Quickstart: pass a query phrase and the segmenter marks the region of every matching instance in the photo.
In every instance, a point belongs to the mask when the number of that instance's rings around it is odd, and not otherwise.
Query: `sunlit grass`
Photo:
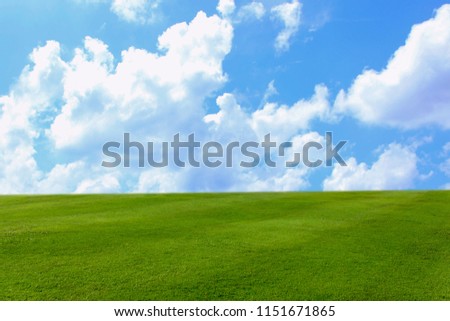
[[[450,300],[450,192],[373,192],[367,193],[291,193],[138,195],[49,196],[30,196],[0,197],[0,300]]]

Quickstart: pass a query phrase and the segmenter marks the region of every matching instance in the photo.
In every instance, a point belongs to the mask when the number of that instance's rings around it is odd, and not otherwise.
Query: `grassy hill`
[[[134,195],[29,196],[0,197],[0,300],[450,300],[450,192],[371,192],[367,193],[292,193],[224,194]]]

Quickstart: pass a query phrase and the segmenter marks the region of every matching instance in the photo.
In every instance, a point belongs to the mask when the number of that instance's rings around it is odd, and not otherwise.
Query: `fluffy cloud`
[[[248,20],[253,19],[255,18],[259,20],[262,19],[265,14],[266,11],[264,6],[263,3],[254,1],[241,7],[238,11],[237,16],[237,20],[240,21]]]
[[[382,153],[377,161],[370,167],[364,163],[358,163],[355,158],[350,158],[347,162],[347,167],[338,166],[334,167],[332,174],[324,182],[324,190],[329,191],[366,190],[394,190],[405,189],[413,187],[414,180],[418,177],[417,162],[417,157],[414,151],[407,147],[393,143]]]
[[[113,0],[111,6],[111,10],[120,18],[128,22],[141,23],[146,23],[152,21],[152,12],[157,8],[159,4],[159,0]]]
[[[218,12],[224,17],[230,16],[234,11],[236,7],[234,1],[235,0],[219,0],[217,7]]]
[[[396,126],[409,129],[429,125],[437,125],[446,129],[450,129],[450,92],[447,87],[450,82],[450,4],[445,4],[437,11],[435,17],[413,27],[405,45],[397,50],[387,65],[385,69],[380,72],[373,70],[367,70],[357,77],[348,92],[341,91],[336,100],[335,106],[337,112],[350,114],[362,121],[368,123]]]
[[[67,66],[60,58],[60,47],[58,43],[51,41],[44,46],[35,49],[30,56],[33,66],[25,67],[17,83],[13,86],[9,95],[0,98],[0,192],[5,193],[31,191],[35,189],[34,182],[41,178],[42,174],[39,170],[35,157],[36,151],[33,144],[43,134],[39,129],[40,125],[46,121],[38,116],[44,114],[52,114],[58,99],[62,93],[61,81]]]
[[[298,166],[290,169],[280,166],[275,169],[259,168],[256,171],[246,175],[244,182],[248,182],[246,191],[296,191],[305,189],[309,187],[308,176],[315,170],[302,164]],[[325,138],[316,132],[308,132],[306,133],[293,136],[290,140],[292,143],[292,148],[286,151],[286,154],[284,158],[280,157],[284,161],[294,161],[294,152],[297,153],[302,151],[304,145],[311,142],[316,142],[325,146]],[[321,159],[325,159],[325,151],[311,150],[309,156],[309,160],[313,161]]]
[[[220,1],[219,6],[221,15],[208,16],[200,11],[191,21],[175,24],[160,35],[155,52],[132,47],[123,51],[120,57],[114,57],[107,44],[98,39],[86,36],[83,46],[75,50],[71,59],[62,59],[59,42],[50,41],[34,50],[30,56],[30,65],[26,66],[8,94],[0,98],[0,193],[78,193],[147,192],[301,190],[309,186],[308,177],[314,170],[301,165],[295,168],[258,166],[248,169],[237,165],[246,157],[239,155],[233,158],[234,167],[204,168],[178,168],[172,165],[163,169],[149,168],[102,168],[102,145],[108,141],[122,142],[124,133],[129,131],[134,141],[159,143],[170,140],[179,132],[183,138],[192,133],[203,143],[211,140],[223,143],[255,141],[260,143],[268,132],[279,143],[291,140],[294,145],[282,156],[271,155],[278,165],[293,159],[293,151],[299,152],[306,142],[315,141],[324,144],[324,137],[310,129],[315,120],[328,121],[332,116],[328,88],[318,84],[312,97],[287,105],[280,104],[272,100],[276,90],[273,81],[269,84],[260,109],[250,111],[241,106],[237,95],[219,92],[228,79],[222,65],[232,46],[233,32],[230,2]],[[391,144],[371,167],[350,158],[347,167],[336,167],[324,183],[324,189],[331,190],[366,189],[396,189],[412,187],[418,177],[415,147]],[[292,27],[293,16],[299,18],[301,7],[297,0],[273,8],[272,13],[285,22],[286,30]],[[215,96],[218,112],[206,114],[204,104]],[[293,33],[284,38],[288,48]],[[311,159],[324,158],[319,151]],[[262,160],[265,155],[259,150],[258,155]],[[252,2],[253,10],[260,6]]]
[[[208,17],[201,11],[190,23],[180,23],[171,27],[160,36],[158,47],[162,53],[151,53],[141,49],[131,48],[122,52],[122,59],[115,68],[112,64],[113,58],[105,44],[100,41],[88,37],[85,41],[85,48],[77,50],[74,58],[68,64],[68,69],[64,81],[64,105],[49,129],[48,134],[57,148],[75,148],[79,146],[85,147],[89,143],[105,141],[106,137],[115,138],[112,132],[124,132],[128,128],[141,128],[134,135],[143,135],[150,128],[166,139],[175,130],[183,131],[195,127],[196,123],[201,122],[202,100],[221,86],[226,80],[221,64],[223,59],[230,50],[233,31],[230,24],[216,16]],[[171,118],[171,127],[164,124]]]
[[[250,169],[237,166],[244,156],[233,157],[233,168],[178,168],[171,166],[163,169],[121,168],[110,169],[101,167],[103,144],[108,141],[122,142],[124,132],[129,132],[134,140],[144,143],[150,141],[158,143],[171,140],[174,134],[179,133],[184,137],[191,133],[203,142],[211,140],[227,143],[232,140],[261,142],[265,134],[271,133],[279,139],[292,140],[295,148],[306,139],[324,140],[320,135],[306,133],[312,119],[324,117],[328,113],[327,88],[318,86],[313,97],[288,106],[267,102],[260,110],[249,112],[243,110],[233,94],[225,93],[217,98],[218,114],[206,115],[203,106],[205,99],[215,94],[228,79],[222,68],[222,62],[231,49],[233,28],[229,19],[200,12],[189,23],[183,22],[169,27],[158,39],[158,52],[152,52],[132,47],[123,51],[120,60],[114,57],[105,42],[86,36],[83,47],[76,49],[71,59],[63,61],[59,43],[52,41],[34,50],[30,57],[31,62],[7,96],[0,97],[0,133],[4,139],[0,140],[0,193],[103,193],[130,191],[145,192],[289,190],[297,190],[308,186],[307,177],[310,170],[302,165],[292,170],[281,166],[274,168],[260,166]],[[290,149],[285,157],[293,157]],[[272,82],[271,91],[276,91]]]
[[[217,104],[220,109],[218,113],[207,115],[203,118],[206,123],[214,124],[214,129],[224,135],[228,134],[237,137],[247,136],[246,139],[262,139],[266,134],[270,133],[273,139],[281,142],[286,141],[298,134],[307,132],[312,121],[316,119],[327,120],[330,113],[330,108],[328,98],[328,88],[322,85],[316,86],[314,95],[309,99],[302,99],[290,106],[280,104],[272,102],[266,102],[262,108],[249,113],[245,113],[236,101],[235,97],[231,94],[225,94],[217,99]],[[271,82],[269,86],[270,91],[276,90]]]
[[[1,155],[0,193],[53,192],[111,192],[120,190],[120,173],[108,171],[100,167],[102,144],[110,140],[119,140],[124,132],[131,131],[136,139],[142,140],[153,135],[155,139],[166,140],[178,131],[193,131],[203,123],[202,101],[227,80],[222,70],[222,61],[231,48],[233,30],[229,22],[216,16],[208,17],[200,11],[190,23],[180,23],[171,27],[159,37],[159,53],[151,53],[140,49],[130,48],[122,53],[122,60],[116,65],[107,45],[100,40],[86,37],[83,48],[76,49],[74,56],[69,62],[62,61],[59,43],[52,41],[34,50],[30,57],[31,64],[25,68],[18,82],[8,95],[0,98],[0,143]],[[38,153],[48,153],[46,168],[51,165],[52,154],[68,161],[57,165],[46,174],[36,161],[38,151],[35,146],[37,141],[46,148]],[[133,183],[125,181],[126,189],[133,189]],[[135,171],[131,177],[140,175]]]
[[[292,2],[287,2],[276,6],[271,9],[271,13],[274,18],[279,20],[283,23],[284,27],[282,31],[277,35],[275,42],[275,49],[280,52],[287,51],[290,46],[291,38],[296,34],[298,30],[300,25],[300,21],[302,6],[298,0],[292,0]]]
[[[81,181],[74,192],[80,194],[93,193],[116,193],[120,191],[120,184],[118,180],[114,175],[110,174],[105,174],[105,175],[98,177],[94,179],[86,179]]]
[[[65,164],[58,164],[53,167],[49,172],[44,175],[35,183],[37,187],[34,192],[41,193],[70,193],[74,192],[77,188],[79,183],[85,179],[86,173],[90,170],[85,162],[81,161],[74,161],[76,162]],[[33,191],[28,190],[20,192],[33,192]]]
[[[442,172],[448,177],[450,177],[450,157],[443,162],[441,163],[439,167],[441,171]],[[445,144],[443,148],[443,155],[444,157],[448,157],[450,153],[450,142],[446,144]],[[444,189],[450,189],[450,183],[449,183],[444,186]]]
[[[450,159],[447,159],[445,162],[440,165],[440,169],[449,177],[450,177]]]
[[[312,120],[316,119],[320,119],[324,120],[328,118],[330,109],[329,104],[327,87],[321,85],[317,85],[313,96],[308,100],[301,100],[295,103],[293,106],[279,105],[275,103],[266,103],[263,108],[254,112],[251,119],[251,126],[255,132],[262,134],[270,132],[278,139],[284,140],[290,137],[300,130],[304,130],[308,129]]]
[[[155,17],[155,10],[159,7],[160,0],[72,0],[79,3],[91,4],[106,3],[110,3],[110,10],[115,14],[121,19],[127,22],[140,24],[144,24],[149,23],[153,21]]]
[[[445,154],[449,154],[450,152],[450,142],[449,142],[445,144],[443,148],[444,155]]]
[[[294,160],[294,152],[301,152],[304,145],[309,142],[317,142],[325,145],[325,138],[316,132],[309,132],[309,123],[314,119],[327,116],[329,108],[327,97],[329,91],[323,86],[317,86],[314,96],[307,100],[301,100],[290,106],[268,102],[260,109],[249,113],[243,110],[233,94],[226,93],[216,99],[220,109],[218,113],[206,115],[203,120],[209,125],[208,131],[210,139],[225,143],[235,140],[243,142],[249,141],[262,142],[266,134],[271,134],[271,140],[280,143],[288,141],[292,142],[292,147],[286,151],[285,156],[280,156],[275,150],[270,158],[278,165],[274,168],[269,168],[265,166],[258,166],[249,170],[237,166],[242,158],[233,159],[236,165],[232,170],[226,169],[219,175],[223,184],[221,187],[215,186],[216,189],[227,191],[293,191],[307,188],[309,184],[306,177],[314,170],[302,164],[294,168],[286,168],[286,162]],[[318,151],[315,155],[311,154],[311,160],[326,158]],[[261,149],[259,155],[261,162],[265,156]],[[273,83],[270,87],[274,91]]]

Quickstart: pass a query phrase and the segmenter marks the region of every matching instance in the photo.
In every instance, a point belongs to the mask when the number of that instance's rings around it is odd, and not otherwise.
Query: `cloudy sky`
[[[358,0],[222,0],[218,1],[144,0],[1,0],[0,6],[0,194],[35,193],[70,193],[251,191],[450,189],[450,4],[438,0],[380,1]],[[232,166],[179,168],[171,162],[166,168],[142,167],[131,155],[131,167],[104,168],[102,162],[109,159],[102,153],[102,146],[109,141],[123,142],[123,134],[128,132],[135,142],[155,142],[155,147],[179,134],[184,138],[193,133],[200,142],[262,142],[267,133],[278,143],[293,142],[284,156],[270,155],[278,162],[275,168],[261,163],[253,168],[240,167],[243,155],[235,155]],[[291,169],[281,165],[309,141],[324,143],[327,131],[332,132],[335,142],[348,141],[340,153],[347,164],[309,168],[301,164]],[[155,148],[155,158],[161,156],[161,148]]]

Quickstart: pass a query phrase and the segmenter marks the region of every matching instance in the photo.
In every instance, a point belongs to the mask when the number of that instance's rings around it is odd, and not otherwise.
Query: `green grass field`
[[[450,300],[450,192],[370,192],[366,193],[287,193],[229,194],[30,196],[0,197],[0,300],[335,300]]]

